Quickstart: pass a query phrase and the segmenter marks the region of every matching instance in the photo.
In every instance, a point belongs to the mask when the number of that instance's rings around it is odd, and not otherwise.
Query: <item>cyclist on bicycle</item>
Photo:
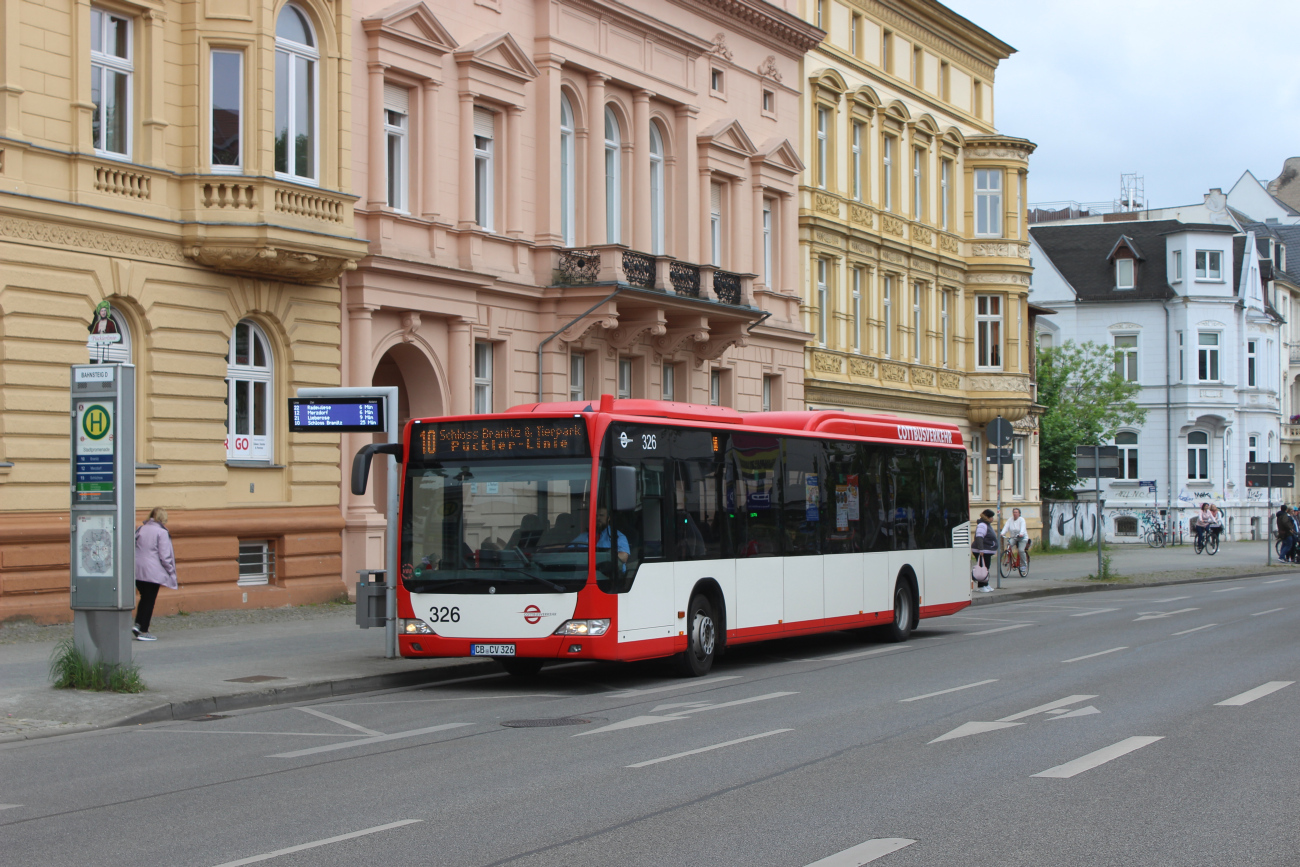
[[[1013,508],[1012,517],[1006,521],[1001,536],[1008,541],[1008,547],[1014,547],[1016,551],[1016,562],[1018,566],[1026,550],[1028,538],[1025,520],[1021,516],[1020,508]]]
[[[1283,561],[1291,560],[1296,541],[1296,525],[1289,506],[1282,503],[1275,517],[1276,531],[1280,546],[1279,555]]]
[[[1197,543],[1203,545],[1205,532],[1211,524],[1213,517],[1208,502],[1202,502],[1200,511],[1192,520],[1192,525],[1196,535]]]
[[[1216,505],[1210,504],[1211,519],[1208,526],[1212,537],[1217,546],[1219,536],[1223,526],[1222,518]]]

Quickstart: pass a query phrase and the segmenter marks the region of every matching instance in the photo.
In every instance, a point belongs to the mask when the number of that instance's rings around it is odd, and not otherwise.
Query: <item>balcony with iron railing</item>
[[[572,286],[598,284],[625,285],[639,289],[740,307],[751,307],[754,275],[729,272],[713,266],[688,263],[666,255],[652,255],[632,250],[622,245],[600,245],[587,248],[572,248],[555,251],[551,284],[557,286]]]

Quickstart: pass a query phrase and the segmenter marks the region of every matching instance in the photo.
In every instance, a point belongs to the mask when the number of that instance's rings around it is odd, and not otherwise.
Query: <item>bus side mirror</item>
[[[631,466],[613,466],[613,489],[612,508],[614,512],[635,510],[637,500],[636,481],[636,468]]]
[[[372,456],[377,453],[393,455],[396,459],[400,460],[402,453],[402,447],[400,443],[386,443],[384,444],[369,444],[360,449],[354,457],[351,480],[351,489],[353,494],[360,496],[366,493],[367,483],[371,468]]]

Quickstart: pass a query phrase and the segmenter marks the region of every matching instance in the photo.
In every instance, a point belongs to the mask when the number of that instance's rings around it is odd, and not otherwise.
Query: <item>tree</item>
[[[1128,425],[1141,425],[1147,413],[1135,400],[1141,386],[1122,377],[1117,355],[1112,348],[1092,342],[1076,343],[1067,340],[1063,345],[1038,350],[1037,362],[1038,402],[1047,408],[1040,420],[1040,485],[1044,497],[1062,499],[1073,498],[1072,487],[1078,482],[1075,454],[1077,446],[1104,443],[1113,438],[1118,428]]]

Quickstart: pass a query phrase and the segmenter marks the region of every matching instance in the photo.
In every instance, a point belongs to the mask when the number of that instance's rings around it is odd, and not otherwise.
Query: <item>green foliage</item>
[[[1114,572],[1112,566],[1112,556],[1104,551],[1101,560],[1100,576],[1091,574],[1087,576],[1089,580],[1112,581],[1122,581],[1126,579]]]
[[[1078,536],[1070,536],[1064,546],[1059,545],[1049,546],[1045,541],[1041,548],[1036,548],[1033,556],[1046,556],[1087,552],[1096,552],[1096,539]],[[1104,544],[1103,550],[1109,550],[1110,546]]]
[[[1076,446],[1108,442],[1121,426],[1143,424],[1147,412],[1137,405],[1138,384],[1124,379],[1117,370],[1116,354],[1112,348],[1092,342],[1076,343],[1067,341],[1061,345],[1039,350],[1037,360],[1038,402],[1047,408],[1040,421],[1040,481],[1043,498],[1073,499],[1073,486],[1078,483],[1075,458]]]
[[[74,644],[72,638],[65,638],[56,645],[49,664],[49,676],[55,688],[138,693],[146,689],[137,665],[111,665],[101,661],[91,662]]]

